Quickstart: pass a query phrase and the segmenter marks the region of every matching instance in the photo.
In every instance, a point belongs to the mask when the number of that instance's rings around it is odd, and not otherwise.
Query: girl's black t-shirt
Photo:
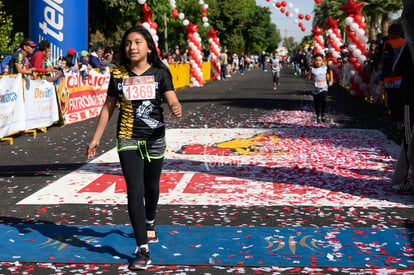
[[[165,127],[162,104],[163,100],[163,96],[166,91],[174,91],[173,83],[170,73],[165,69],[152,66],[139,76],[123,67],[117,68],[112,71],[107,93],[108,96],[117,97],[120,103],[120,111],[118,119],[117,132],[117,138],[122,138],[142,140],[154,140],[165,136]],[[153,88],[155,88],[155,95],[153,89]]]

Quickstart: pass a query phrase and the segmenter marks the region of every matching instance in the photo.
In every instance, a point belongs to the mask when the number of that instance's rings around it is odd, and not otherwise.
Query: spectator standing
[[[174,57],[174,63],[183,63],[183,58],[180,52],[180,50],[178,46],[177,45],[174,51],[175,56]]]
[[[396,73],[402,77],[401,87],[402,101],[404,103],[403,110],[403,138],[400,153],[392,180],[392,187],[395,191],[402,192],[406,192],[414,194],[414,158],[413,149],[414,142],[412,141],[413,137],[412,135],[414,123],[414,95],[412,91],[414,84],[414,67],[407,41],[403,46],[394,64],[393,69]]]
[[[89,73],[87,72],[92,68],[89,64],[89,60],[90,56],[89,57],[89,52],[85,50],[84,50],[80,52],[79,67],[79,71],[82,76],[83,80],[87,78]]]
[[[89,63],[93,69],[94,68],[101,69],[99,70],[103,73],[104,72],[106,68],[103,63],[103,55],[104,51],[102,45],[98,44],[97,44],[91,49],[93,49],[90,55]]]
[[[239,66],[239,58],[237,54],[235,53],[233,54],[232,63],[232,73],[235,73]]]
[[[182,55],[182,63],[189,63],[188,52],[187,50],[183,52]]]
[[[38,49],[31,59],[31,67],[35,68],[36,69],[36,73],[44,73],[42,74],[53,72],[54,69],[53,66],[48,58],[49,58],[51,50],[50,49],[50,42],[47,40],[42,40],[39,44]]]
[[[164,51],[161,55],[161,61],[167,66],[165,67],[169,67],[169,63],[168,58],[169,60],[168,54],[165,52]]]
[[[105,67],[113,68],[117,67],[114,61],[114,53],[111,47],[106,47],[104,51],[102,62]]]
[[[32,79],[36,77],[35,73],[36,69],[37,68],[31,68],[30,64],[29,57],[34,52],[37,45],[37,44],[32,41],[32,40],[28,38],[24,40],[23,41],[20,46],[15,52],[12,57],[10,65],[14,68],[12,73],[16,74],[18,73],[28,75],[30,75]]]
[[[121,67],[114,70],[111,74],[107,97],[101,111],[93,137],[86,150],[87,157],[94,157],[105,129],[116,107],[117,102],[120,101],[120,113],[118,117],[117,136],[117,149],[123,174],[126,180],[128,203],[128,212],[131,222],[137,247],[135,253],[136,257],[129,265],[130,270],[146,270],[151,261],[148,243],[158,241],[155,225],[156,210],[159,197],[159,182],[166,150],[165,129],[162,102],[165,101],[174,116],[181,117],[182,113],[181,106],[175,93],[171,74],[160,59],[155,44],[149,31],[141,26],[134,26],[125,32],[121,41],[120,52]],[[142,88],[153,93],[129,93],[130,90],[140,90]]]
[[[245,62],[245,58],[243,54],[241,54],[239,58],[239,73],[242,75],[244,75]]]
[[[401,18],[401,22],[405,33],[406,41],[402,48],[399,56],[394,64],[393,69],[402,76],[401,88],[403,97],[404,107],[404,119],[403,123],[404,129],[404,138],[399,157],[392,181],[394,190],[414,194],[414,122],[414,95],[412,91],[414,84],[414,41],[413,43],[414,33],[413,23],[414,17],[414,2],[410,0],[403,0],[403,10]],[[409,123],[406,119],[410,119]],[[405,150],[406,154],[402,151]]]
[[[386,96],[387,100],[387,104],[396,127],[396,132],[399,136],[400,131],[402,130],[403,110],[403,106],[401,90],[401,83],[402,77],[392,70],[393,65],[402,47],[405,42],[405,39],[401,37],[402,33],[402,28],[397,24],[393,24],[389,27],[388,34],[388,39],[385,43],[382,55],[382,70],[380,78],[380,86],[385,89]]]
[[[65,58],[66,62],[66,66],[70,68],[71,68],[78,65],[77,62],[77,54],[75,49],[71,48],[72,49],[69,49]]]
[[[259,58],[260,63],[262,68],[262,70],[266,72],[267,71],[266,68],[266,53],[267,52],[263,51]]]
[[[228,56],[225,49],[223,47],[219,56],[220,68],[220,76],[221,80],[226,80],[227,72],[228,60]]]
[[[36,73],[39,73],[44,75],[46,80],[50,82],[53,82],[59,78],[63,73],[63,71],[59,71],[57,67],[53,66],[51,61],[50,58],[51,54],[50,43],[48,40],[43,40],[39,43],[38,50],[34,55],[33,54],[31,65],[34,68],[36,68]]]

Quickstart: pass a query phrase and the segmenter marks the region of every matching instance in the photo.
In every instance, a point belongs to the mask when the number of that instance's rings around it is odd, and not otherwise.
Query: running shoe
[[[147,269],[149,264],[151,264],[150,251],[145,248],[141,248],[135,253],[136,257],[130,264],[129,267],[130,270],[145,270]]]
[[[392,189],[397,192],[403,193],[407,193],[414,194],[414,184],[406,182],[407,183],[403,183],[395,185],[392,186]]]
[[[148,243],[157,243],[159,241],[156,228],[154,223],[150,224],[146,224],[147,237]]]

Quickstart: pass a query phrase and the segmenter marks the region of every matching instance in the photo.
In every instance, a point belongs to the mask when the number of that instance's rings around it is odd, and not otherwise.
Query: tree
[[[14,52],[15,48],[23,41],[23,33],[19,32],[12,34],[13,30],[13,18],[11,15],[7,15],[6,11],[3,10],[4,6],[2,1],[0,1],[0,58],[3,59],[7,55]]]
[[[390,14],[398,11],[402,9],[402,4],[401,0],[385,0],[387,1],[382,1],[384,7],[384,11],[381,15],[381,27],[383,37],[388,35],[388,29],[390,18]]]
[[[202,40],[204,50],[209,48],[207,32],[212,28],[217,31],[221,46],[226,48],[231,52],[243,53],[256,52],[263,50],[270,51],[275,49],[280,41],[280,34],[276,26],[271,23],[269,8],[256,7],[255,0],[211,0],[205,1],[209,5],[207,13],[210,27],[204,27],[201,15],[201,6],[198,0],[176,0],[177,9],[185,14],[185,18],[189,20],[194,24],[199,25],[198,30]],[[140,16],[142,7],[137,1],[125,0],[89,0],[89,15],[89,39],[91,43],[99,42],[107,46],[112,46],[116,47],[119,43],[124,32],[128,28],[141,22]],[[167,51],[169,47],[179,46],[181,48],[187,48],[187,37],[182,20],[172,17],[169,0],[147,0],[146,2],[153,11],[153,20],[158,26],[157,30],[159,39],[158,44],[161,51]],[[22,32],[28,36],[29,0],[4,0],[5,4],[5,11],[12,15],[14,24],[12,35],[17,32]]]
[[[247,8],[245,14],[246,14],[242,30],[242,34],[245,42],[244,52],[249,53],[259,53],[264,50],[269,52],[275,50],[281,39],[280,37],[280,33],[277,29],[275,24],[271,23],[271,13],[268,7],[260,7],[255,5],[255,1],[253,1],[253,5]]]

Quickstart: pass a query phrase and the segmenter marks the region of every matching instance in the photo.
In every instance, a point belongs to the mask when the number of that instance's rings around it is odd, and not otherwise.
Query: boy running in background
[[[328,91],[328,87],[333,85],[333,77],[332,72],[328,66],[323,63],[324,59],[324,55],[318,53],[313,56],[314,61],[314,65],[310,69],[310,71],[307,76],[307,80],[313,80],[314,86],[312,93],[314,102],[315,113],[317,118],[317,124],[320,124],[325,121],[326,92]]]

